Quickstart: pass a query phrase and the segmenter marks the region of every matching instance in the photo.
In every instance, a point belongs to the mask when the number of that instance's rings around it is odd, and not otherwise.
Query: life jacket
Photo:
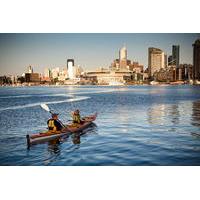
[[[72,116],[74,124],[75,123],[80,123],[81,122],[80,115],[78,114],[73,113]]]
[[[53,131],[57,131],[57,127],[56,127],[54,122],[56,121],[54,119],[50,119],[49,121],[48,119],[48,126],[49,130]]]

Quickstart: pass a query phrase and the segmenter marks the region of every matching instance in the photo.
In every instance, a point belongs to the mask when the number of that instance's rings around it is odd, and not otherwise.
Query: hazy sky
[[[82,66],[84,70],[91,70],[100,67],[109,67],[112,61],[119,56],[119,50],[125,43],[128,53],[128,59],[137,61],[147,67],[148,63],[148,47],[156,47],[161,49],[170,56],[172,49],[172,45],[180,44],[180,63],[192,63],[193,50],[192,45],[197,38],[200,38],[200,34],[194,34],[190,33],[184,34],[147,34],[149,33],[141,34],[132,33],[123,34],[125,33],[117,34],[112,33],[110,34],[45,34],[29,34],[0,34],[0,75],[9,74],[21,74],[26,71],[28,65],[32,65],[35,72],[43,72],[45,67],[53,68],[54,67],[65,67],[67,58],[75,58],[75,64]]]

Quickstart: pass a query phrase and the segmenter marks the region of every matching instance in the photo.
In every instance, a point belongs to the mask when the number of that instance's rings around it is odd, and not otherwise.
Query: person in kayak
[[[48,128],[49,130],[54,132],[55,131],[60,131],[64,128],[62,124],[62,122],[60,122],[58,118],[58,114],[57,113],[53,113],[52,116],[52,118],[47,121]]]
[[[80,112],[78,109],[73,112],[72,113],[72,119],[74,124],[83,124],[84,122],[84,120],[81,120]]]

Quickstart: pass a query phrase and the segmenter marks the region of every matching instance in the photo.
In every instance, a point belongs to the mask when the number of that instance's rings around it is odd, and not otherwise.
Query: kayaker
[[[60,122],[58,118],[58,114],[57,113],[53,113],[52,116],[52,118],[47,121],[48,129],[51,131],[61,131],[64,127],[63,128],[62,122]]]
[[[72,115],[73,123],[76,124],[83,124],[84,122],[85,121],[81,120],[80,112],[78,109],[76,110],[73,112],[72,111]]]

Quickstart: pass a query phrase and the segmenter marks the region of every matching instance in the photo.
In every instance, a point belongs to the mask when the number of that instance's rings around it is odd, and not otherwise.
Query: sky
[[[0,36],[0,75],[6,75],[10,74],[19,75],[26,71],[28,66],[31,65],[36,73],[37,72],[42,73],[46,67],[51,68],[59,67],[61,68],[66,67],[66,61],[71,58],[75,60],[75,65],[80,65],[85,70],[94,70],[101,67],[108,68],[113,60],[119,57],[119,50],[125,43],[128,54],[128,60],[137,61],[141,64],[143,64],[145,68],[148,66],[148,47],[154,47],[162,49],[168,56],[171,55],[172,49],[172,45],[180,45],[180,63],[185,63],[192,64],[193,50],[192,45],[196,39],[200,38],[200,34],[194,33],[117,33],[70,33],[71,34],[63,33],[54,33],[50,34],[44,33],[24,33],[8,34],[2,33]]]

